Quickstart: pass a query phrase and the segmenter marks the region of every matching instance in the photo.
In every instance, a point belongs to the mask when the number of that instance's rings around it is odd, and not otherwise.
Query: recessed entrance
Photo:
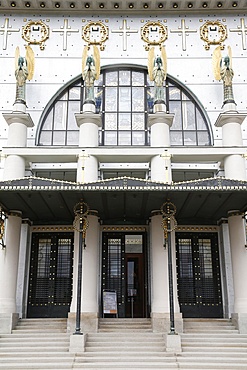
[[[72,262],[74,233],[33,233],[32,239],[31,260],[30,267],[29,290],[28,309],[27,313],[28,317],[49,317],[53,318],[66,317],[69,311],[72,294]]]
[[[221,318],[223,314],[221,288],[220,271],[218,241],[218,237],[217,233],[176,233],[177,273],[178,271],[178,292],[180,307],[183,317]]]
[[[115,291],[117,296],[118,317],[147,317],[147,284],[146,263],[146,251],[145,234],[143,233],[135,234],[118,232],[120,233],[103,233],[103,253],[102,276],[102,292],[105,290]]]

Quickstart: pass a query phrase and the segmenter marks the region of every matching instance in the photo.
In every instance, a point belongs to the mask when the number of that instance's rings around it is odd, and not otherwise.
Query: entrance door
[[[145,263],[145,234],[107,233],[103,233],[103,254],[102,277],[102,291],[106,290],[115,291],[117,295],[118,317],[145,317],[147,314],[146,304],[147,298],[146,290],[147,286],[146,282]]]
[[[30,267],[29,289],[28,310],[28,317],[66,317],[70,307],[72,292],[72,266],[73,244],[74,233],[34,233],[32,237],[31,262]]]
[[[212,317],[219,318],[223,316],[219,259],[218,242],[217,233],[176,233],[177,273],[178,271],[178,291],[180,307],[183,317],[203,317],[208,318]]]

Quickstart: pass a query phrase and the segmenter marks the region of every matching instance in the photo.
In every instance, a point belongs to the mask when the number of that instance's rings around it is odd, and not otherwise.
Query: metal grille
[[[103,250],[103,265],[102,271],[103,275],[102,280],[102,288],[108,290],[113,290],[117,292],[118,310],[119,316],[124,315],[124,307],[125,303],[124,298],[125,281],[124,256],[124,243],[123,236],[115,236],[106,234],[104,235]]]
[[[31,260],[30,269],[29,289],[28,312],[28,317],[64,317],[68,311],[71,302],[72,292],[72,265],[73,243],[73,233],[50,233],[34,233],[32,240]]]
[[[181,310],[185,317],[222,317],[222,311],[221,286],[217,233],[178,233],[176,234],[178,285],[178,293]]]

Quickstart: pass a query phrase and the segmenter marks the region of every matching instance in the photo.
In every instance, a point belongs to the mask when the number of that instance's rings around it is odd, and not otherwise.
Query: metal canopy
[[[21,210],[24,218],[28,218],[35,224],[65,224],[72,223],[74,218],[73,210],[76,203],[82,199],[87,202],[91,210],[96,210],[104,224],[145,224],[153,211],[160,210],[161,205],[168,199],[176,205],[177,209],[176,218],[179,224],[198,224],[211,225],[216,224],[219,219],[227,216],[228,211],[237,210],[243,212],[247,211],[247,181],[232,180],[221,178],[206,179],[167,184],[126,177],[83,184],[32,177],[0,182],[0,203],[5,211],[16,210]]]

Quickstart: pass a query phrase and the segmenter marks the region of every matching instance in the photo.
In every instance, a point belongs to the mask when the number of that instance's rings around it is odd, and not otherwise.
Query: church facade
[[[1,152],[0,181],[1,228],[0,237],[0,333],[10,332],[19,318],[68,318],[68,330],[74,332],[79,315],[83,332],[97,331],[99,317],[136,318],[151,318],[154,332],[183,331],[183,318],[231,318],[242,333],[247,333],[247,268],[246,214],[247,208],[246,145],[247,141],[246,58],[247,19],[245,2],[219,1],[114,2],[108,1],[88,1],[0,2],[1,88],[0,142]]]

